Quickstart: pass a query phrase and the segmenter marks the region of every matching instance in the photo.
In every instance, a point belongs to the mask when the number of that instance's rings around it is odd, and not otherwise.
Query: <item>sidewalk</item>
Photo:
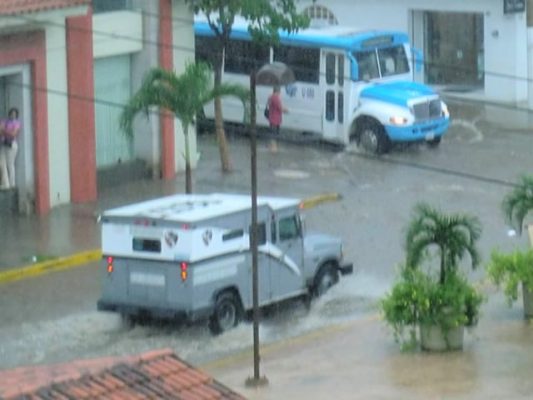
[[[268,379],[269,385],[259,388],[246,388],[244,382],[247,377],[253,376],[253,355],[251,350],[245,354],[218,361],[203,367],[215,378],[250,399],[273,400],[281,399],[302,400],[334,399],[338,400],[375,399],[423,400],[430,399],[511,399],[516,400],[533,398],[533,381],[530,374],[533,369],[533,326],[522,319],[522,310],[519,305],[512,309],[508,309],[502,297],[492,294],[493,300],[486,304],[479,325],[471,332],[465,332],[465,347],[463,351],[439,354],[418,351],[402,352],[394,341],[391,333],[377,315],[369,315],[359,320],[323,329],[301,337],[266,346],[261,349],[260,374]]]

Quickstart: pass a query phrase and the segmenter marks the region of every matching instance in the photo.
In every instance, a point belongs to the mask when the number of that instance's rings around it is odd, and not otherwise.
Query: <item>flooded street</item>
[[[171,348],[184,359],[195,364],[201,364],[249,349],[252,344],[252,324],[250,319],[243,321],[238,327],[219,336],[213,336],[204,322],[189,326],[171,322],[149,321],[130,326],[116,314],[97,312],[91,302],[87,302],[85,311],[73,310],[62,316],[57,315],[42,319],[37,317],[26,320],[22,314],[7,327],[4,323],[0,329],[0,359],[2,368],[9,368],[21,365],[59,362],[72,359],[137,353],[156,348]],[[356,274],[343,280],[322,297],[313,301],[309,310],[301,300],[288,301],[269,310],[260,325],[261,342],[266,344],[301,335],[323,327],[368,316],[376,313],[376,306],[379,296],[387,289],[370,278]],[[57,293],[62,291],[61,285],[55,286],[52,274],[45,277],[48,293]],[[86,273],[95,269],[95,265],[70,271],[87,280]],[[32,282],[26,281],[17,283],[28,288],[41,277]],[[9,305],[9,300],[1,298],[2,304]],[[86,293],[92,297],[96,303],[95,293]],[[47,307],[34,305],[43,309],[43,317]],[[4,310],[0,315],[8,313]]]

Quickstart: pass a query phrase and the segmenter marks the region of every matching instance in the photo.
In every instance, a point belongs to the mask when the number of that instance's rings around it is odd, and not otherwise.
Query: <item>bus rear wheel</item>
[[[385,132],[383,127],[378,122],[372,121],[365,121],[361,129],[358,139],[358,143],[366,152],[374,154],[382,154],[388,151],[390,146],[390,142]]]
[[[212,333],[216,335],[220,334],[238,325],[241,319],[241,307],[236,295],[230,291],[225,291],[218,296],[215,303],[214,311],[209,320],[209,328]]]

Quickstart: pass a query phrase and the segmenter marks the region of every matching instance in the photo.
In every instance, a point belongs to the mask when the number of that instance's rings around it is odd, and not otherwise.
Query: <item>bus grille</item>
[[[422,103],[414,104],[413,107],[413,111],[416,121],[422,121],[440,117],[442,112],[441,107],[441,103],[440,99],[436,99],[428,101]]]

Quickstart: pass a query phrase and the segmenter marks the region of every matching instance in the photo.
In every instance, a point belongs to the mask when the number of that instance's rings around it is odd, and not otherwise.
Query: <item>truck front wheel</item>
[[[214,311],[209,321],[209,328],[213,334],[220,334],[236,326],[240,322],[241,316],[241,309],[240,304],[235,294],[229,290],[220,294],[217,298],[215,304]]]
[[[386,153],[389,149],[390,145],[390,141],[385,132],[383,127],[376,121],[368,120],[363,122],[360,133],[358,137],[358,144],[366,151],[373,154],[381,154]]]
[[[313,294],[317,297],[321,296],[327,292],[331,287],[337,283],[339,278],[338,273],[333,264],[324,264],[319,270],[315,277],[314,281]]]

